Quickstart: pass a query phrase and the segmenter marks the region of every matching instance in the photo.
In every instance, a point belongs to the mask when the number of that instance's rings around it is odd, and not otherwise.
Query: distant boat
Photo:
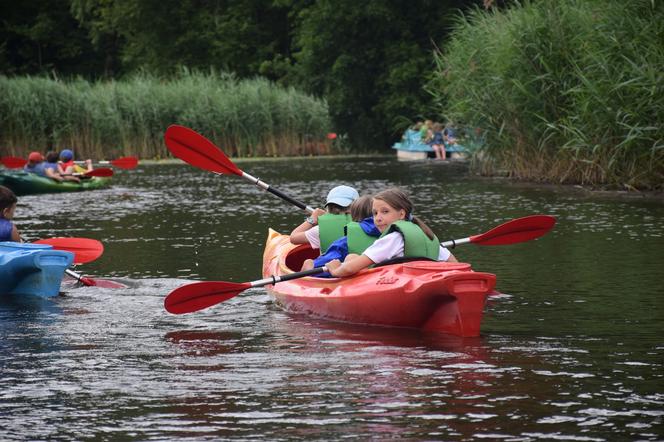
[[[424,160],[428,158],[435,158],[435,153],[432,147],[426,143],[422,142],[420,132],[412,129],[407,129],[403,136],[401,141],[394,144],[392,148],[397,150],[397,158],[403,160]],[[458,161],[464,161],[467,157],[467,151],[465,147],[459,144],[446,144],[445,148],[447,159]]]

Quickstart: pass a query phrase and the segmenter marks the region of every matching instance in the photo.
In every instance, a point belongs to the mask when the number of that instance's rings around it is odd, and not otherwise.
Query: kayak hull
[[[9,242],[0,242],[0,295],[19,295],[36,296],[45,298],[55,296],[59,293],[61,283],[66,269],[72,264],[74,256],[72,252],[54,250],[50,245]]]
[[[365,270],[352,277],[342,279],[306,277],[278,283],[267,288],[277,305],[290,312],[305,314],[321,318],[344,322],[391,327],[402,327],[441,332],[466,337],[479,336],[482,317],[487,297],[495,287],[496,277],[492,274],[472,271],[469,264],[428,261],[411,261],[382,266]],[[295,246],[291,244],[287,235],[282,235],[270,229],[263,258],[263,277],[288,274],[298,270],[304,259],[315,257],[318,252],[305,245]]]
[[[110,186],[110,179],[106,178],[94,177],[82,180],[78,183],[70,181],[60,182],[44,177],[35,174],[22,171],[4,171],[0,173],[0,185],[4,185],[13,191],[18,196],[34,194],[50,193],[71,192],[99,189]]]

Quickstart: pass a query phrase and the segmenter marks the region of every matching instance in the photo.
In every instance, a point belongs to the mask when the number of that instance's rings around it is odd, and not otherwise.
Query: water
[[[261,256],[268,227],[287,232],[304,219],[297,209],[235,176],[218,176],[183,165],[142,166],[133,171],[118,171],[111,189],[77,194],[21,197],[16,221],[24,237],[83,236],[102,240],[106,248],[103,257],[76,270],[89,275],[123,281],[128,289],[72,288],[53,300],[3,299],[0,303],[0,432],[2,440],[204,440],[384,439],[544,441],[664,440],[664,344],[662,340],[664,244],[664,203],[636,197],[591,195],[575,188],[548,188],[466,176],[461,168],[432,162],[406,164],[386,159],[238,162],[241,168],[309,205],[320,205],[329,188],[340,183],[354,185],[362,192],[374,192],[392,184],[402,186],[412,193],[417,212],[444,241],[481,233],[509,219],[535,213],[557,215],[559,224],[545,238],[522,244],[496,247],[462,246],[454,254],[478,270],[496,273],[501,295],[488,304],[481,337],[469,339],[414,331],[347,325],[286,314],[274,306],[264,289],[252,289],[209,310],[175,317],[163,311],[163,296],[190,280],[249,281],[260,278]]]

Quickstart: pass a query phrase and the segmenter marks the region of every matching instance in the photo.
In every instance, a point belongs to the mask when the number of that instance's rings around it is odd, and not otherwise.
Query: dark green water
[[[21,197],[16,221],[24,237],[83,236],[102,240],[107,248],[100,259],[76,271],[126,282],[128,289],[76,288],[51,301],[4,299],[0,300],[0,432],[2,440],[203,440],[383,439],[543,441],[663,440],[664,436],[664,342],[661,337],[664,317],[664,203],[631,197],[592,196],[575,189],[544,188],[470,177],[457,167],[431,162],[408,164],[386,159],[322,160],[239,162],[239,167],[311,206],[321,204],[329,188],[344,182],[368,194],[396,184],[410,191],[419,214],[444,241],[481,233],[509,219],[536,213],[554,214],[559,222],[552,232],[537,241],[503,247],[462,246],[454,254],[478,270],[497,274],[501,295],[488,304],[481,337],[469,339],[404,330],[353,326],[288,315],[276,308],[264,290],[256,288],[215,307],[192,315],[171,316],[162,309],[164,295],[188,280],[248,281],[260,278],[261,258],[268,227],[288,232],[304,218],[297,209],[234,176],[218,176],[183,165],[142,166],[133,171],[118,171],[111,189],[77,194]]]

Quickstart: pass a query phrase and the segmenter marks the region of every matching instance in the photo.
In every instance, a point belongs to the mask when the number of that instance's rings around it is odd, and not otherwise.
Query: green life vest
[[[437,261],[439,254],[439,250],[440,244],[436,236],[431,241],[421,228],[412,222],[401,220],[392,224],[381,234],[381,238],[388,234],[396,231],[401,233],[404,239],[404,257],[426,257]]]
[[[352,222],[346,225],[346,232],[348,249],[348,253],[352,253],[360,255],[370,246],[376,241],[377,237],[366,234],[358,222]]]
[[[325,253],[330,245],[336,240],[343,236],[344,236],[344,226],[353,220],[349,214],[326,214],[318,217],[320,245],[320,251],[321,255]]]

